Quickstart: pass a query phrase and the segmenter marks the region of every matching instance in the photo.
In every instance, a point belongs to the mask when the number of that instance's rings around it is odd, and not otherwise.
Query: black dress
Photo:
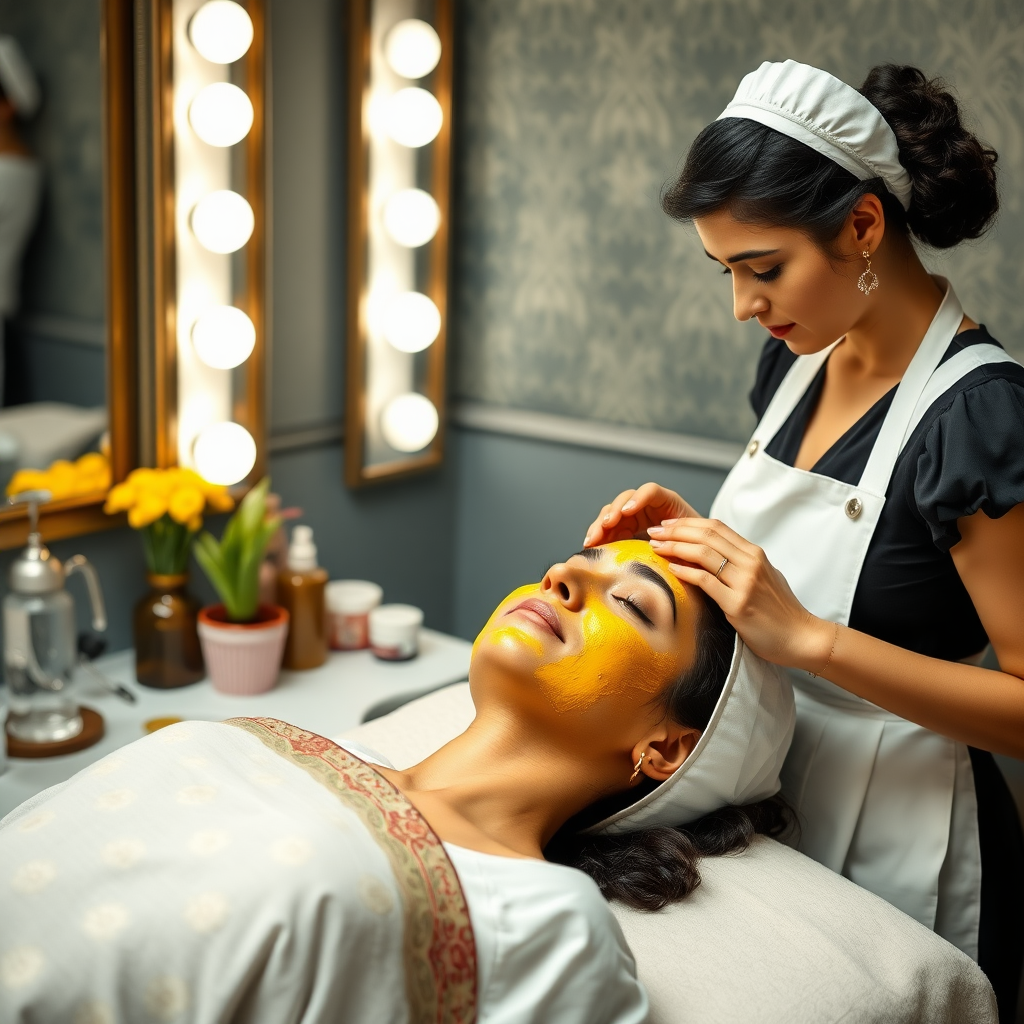
[[[948,551],[961,539],[956,520],[981,510],[996,519],[1024,500],[1024,367],[1006,361],[973,369],[935,401],[915,429],[896,462],[880,518],[865,559],[851,609],[850,627],[914,652],[951,661],[978,655],[988,644],[987,635]],[[1002,1022],[1014,1022],[1024,947],[1024,835],[1013,798],[991,753],[970,749],[977,795],[982,874],[979,962],[995,988]],[[893,387],[813,465],[813,472],[854,485],[858,482],[896,391]],[[825,365],[766,449],[773,458],[792,466],[824,385]],[[782,341],[770,337],[762,352],[750,401],[760,419],[795,358]],[[955,336],[941,361],[978,343],[996,344],[983,326]]]

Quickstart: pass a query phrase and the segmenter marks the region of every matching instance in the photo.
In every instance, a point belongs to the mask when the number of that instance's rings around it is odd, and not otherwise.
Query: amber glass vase
[[[192,684],[205,677],[204,664],[197,631],[198,603],[187,591],[188,574],[166,575],[148,573],[147,578],[151,590],[135,606],[133,619],[136,662],[136,676],[139,683],[156,688],[173,688]]]

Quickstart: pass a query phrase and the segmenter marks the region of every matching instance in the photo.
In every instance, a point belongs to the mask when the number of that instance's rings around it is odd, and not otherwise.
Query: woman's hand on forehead
[[[648,527],[660,525],[663,520],[699,515],[678,493],[649,481],[639,488],[622,491],[611,503],[604,506],[598,516],[588,528],[584,541],[584,549],[619,540],[636,539],[648,540]]]

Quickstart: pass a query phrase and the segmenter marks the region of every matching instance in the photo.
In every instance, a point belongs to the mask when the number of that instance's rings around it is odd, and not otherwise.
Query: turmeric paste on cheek
[[[655,652],[634,627],[612,611],[600,599],[589,597],[582,615],[583,647],[579,653],[567,656],[537,670],[536,677],[546,697],[558,712],[585,711],[602,697],[635,689],[646,695],[654,695],[663,684],[672,667],[675,654]]]

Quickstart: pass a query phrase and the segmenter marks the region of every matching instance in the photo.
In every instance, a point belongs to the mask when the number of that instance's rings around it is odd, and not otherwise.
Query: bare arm
[[[683,518],[650,531],[660,553],[686,562],[672,567],[681,580],[699,586],[722,607],[742,638],[756,653],[779,664],[817,673],[845,689],[925,728],[980,748],[1024,758],[1024,506],[1020,504],[996,521],[981,512],[958,521],[962,539],[950,552],[1004,670],[994,671],[916,654],[857,631],[815,617],[800,605],[782,575],[769,563],[763,551],[717,521]],[[730,560],[719,580],[713,575],[724,557]]]

